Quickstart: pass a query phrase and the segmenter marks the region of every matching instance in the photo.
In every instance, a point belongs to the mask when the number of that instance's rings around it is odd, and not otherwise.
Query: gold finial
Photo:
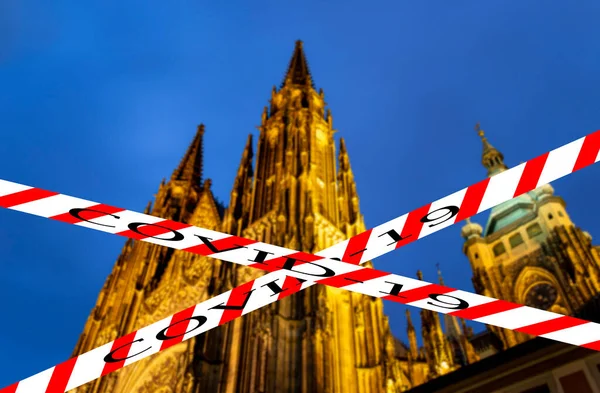
[[[417,277],[419,280],[423,280],[423,275],[421,270],[418,270],[417,273]]]
[[[492,176],[497,173],[507,169],[507,168],[503,161],[504,159],[503,155],[496,149],[491,145],[485,136],[484,132],[481,128],[479,121],[475,126],[475,130],[476,130],[482,142],[483,146],[482,164],[488,171],[488,176]]]
[[[471,221],[469,217],[467,218],[466,219],[467,224],[471,224]]]
[[[478,134],[483,140],[484,136],[484,131],[481,129],[480,124],[478,121],[477,124],[475,126],[475,132],[476,130]]]

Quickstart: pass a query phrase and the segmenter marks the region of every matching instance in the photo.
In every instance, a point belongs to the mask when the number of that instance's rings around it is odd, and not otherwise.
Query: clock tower
[[[600,247],[592,245],[591,236],[573,223],[566,210],[566,202],[560,197],[555,195],[553,186],[546,184],[530,192],[523,194],[492,209],[485,228],[469,221],[461,230],[465,241],[463,249],[470,262],[473,272],[472,280],[477,293],[567,315],[573,314],[588,300],[600,291]],[[482,163],[490,177],[507,170],[502,153],[492,146],[477,124],[476,128],[483,143]],[[489,327],[508,348],[529,339],[528,335],[495,327]]]

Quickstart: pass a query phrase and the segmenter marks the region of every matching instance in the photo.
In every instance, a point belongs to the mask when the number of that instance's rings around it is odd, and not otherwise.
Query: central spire
[[[299,40],[296,42],[294,52],[289,65],[285,78],[282,84],[282,87],[286,86],[295,85],[310,86],[314,88],[314,86],[306,58],[303,48],[303,42]]]

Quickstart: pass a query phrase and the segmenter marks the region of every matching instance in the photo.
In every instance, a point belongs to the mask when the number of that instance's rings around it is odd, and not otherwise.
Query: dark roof
[[[407,345],[399,339],[398,338],[394,338],[395,342],[395,354],[396,358],[406,358],[408,357],[409,349],[408,345]]]
[[[537,337],[474,363],[467,366],[464,366],[455,371],[432,380],[409,390],[408,393],[433,393],[450,387],[457,384],[481,375],[500,367],[510,365],[511,363],[518,363],[519,358],[535,358],[540,356],[535,353],[542,353],[559,352],[561,348],[565,349],[572,348],[580,353],[595,353],[596,351],[590,350],[544,338]],[[594,322],[600,322],[600,295],[591,300],[575,314],[576,317]],[[515,364],[515,371],[520,368]]]

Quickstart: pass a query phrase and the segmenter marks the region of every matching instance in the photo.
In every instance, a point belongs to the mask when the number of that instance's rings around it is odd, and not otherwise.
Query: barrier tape
[[[182,250],[273,272],[146,327],[3,389],[0,393],[45,392],[62,392],[72,389],[291,294],[316,283],[323,284],[455,316],[600,351],[600,325],[591,322],[376,270],[357,266],[362,262],[370,260],[529,191],[597,162],[600,148],[600,130],[589,135],[351,238],[316,255],[294,251],[272,245],[109,206],[11,182],[0,180],[0,206],[24,212]],[[157,236],[170,235],[167,239]],[[332,255],[342,255],[341,259]]]

